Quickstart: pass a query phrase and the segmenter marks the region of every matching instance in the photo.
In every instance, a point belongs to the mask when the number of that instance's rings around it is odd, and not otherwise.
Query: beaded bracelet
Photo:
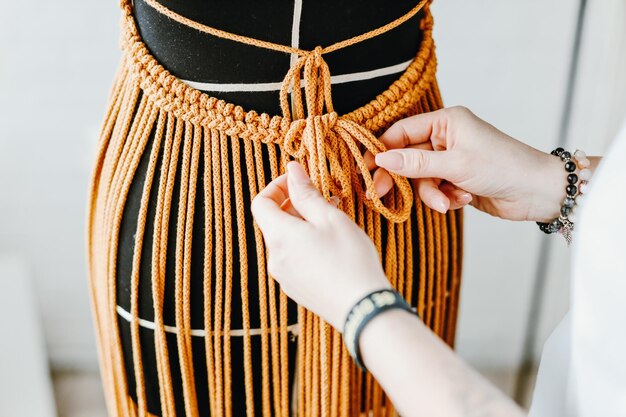
[[[391,289],[381,289],[373,292],[367,295],[357,302],[351,309],[346,320],[343,331],[343,337],[348,351],[357,365],[362,370],[366,370],[362,360],[359,345],[360,335],[367,324],[375,317],[385,311],[392,309],[399,309],[414,313],[410,306],[405,300],[400,293]]]
[[[540,230],[547,234],[562,233],[569,245],[571,243],[574,226],[575,216],[575,209],[581,202],[589,180],[591,176],[590,162],[585,153],[580,150],[575,150],[574,155],[560,147],[558,147],[550,153],[557,156],[565,163],[564,167],[567,174],[566,196],[561,207],[560,214],[558,218],[549,223],[537,222]],[[577,169],[581,169],[578,174],[574,173]],[[580,180],[580,185],[577,185]]]

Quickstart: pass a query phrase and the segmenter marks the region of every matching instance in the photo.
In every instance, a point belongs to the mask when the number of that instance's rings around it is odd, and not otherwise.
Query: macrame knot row
[[[319,46],[313,50],[301,55],[285,76],[280,93],[281,109],[285,118],[292,120],[282,143],[282,150],[302,164],[308,172],[312,180],[327,200],[334,196],[349,200],[355,192],[366,205],[393,222],[404,222],[409,218],[413,200],[413,194],[408,179],[391,173],[399,199],[389,198],[389,206],[385,205],[375,189],[372,176],[367,167],[363,158],[363,153],[366,149],[375,155],[386,150],[385,145],[368,130],[354,121],[338,116],[333,107],[331,92],[331,78],[328,66],[322,56],[324,49]],[[302,97],[302,80],[304,80],[305,98]]]

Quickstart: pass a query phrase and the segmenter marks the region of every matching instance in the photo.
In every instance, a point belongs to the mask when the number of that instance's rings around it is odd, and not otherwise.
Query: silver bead
[[[573,223],[576,223],[578,214],[573,211],[568,215],[568,220]]]

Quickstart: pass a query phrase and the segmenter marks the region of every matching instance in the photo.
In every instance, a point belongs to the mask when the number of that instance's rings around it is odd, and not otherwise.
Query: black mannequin
[[[173,22],[138,0],[135,5],[139,28],[143,39],[157,60],[180,79],[204,82],[236,83],[281,82],[290,66],[290,55],[241,44],[207,35]],[[291,46],[294,9],[294,1],[242,1],[166,0],[161,3],[177,12],[198,22],[239,34]],[[326,46],[381,26],[404,14],[414,6],[414,2],[391,2],[383,0],[369,0],[357,2],[352,0],[330,0],[300,1],[303,5],[299,27],[299,48],[310,50],[319,45]],[[419,27],[420,14],[394,30],[364,42],[324,56],[333,75],[361,72],[391,66],[412,59],[418,50],[421,39]],[[361,82],[340,84],[333,87],[333,101],[339,114],[348,112],[366,103],[389,86],[400,74],[391,75]],[[212,95],[257,111],[280,114],[277,92],[227,93],[212,91]]]
[[[163,4],[180,14],[201,23],[239,34],[291,46],[295,4],[301,4],[301,18],[297,22],[300,48],[309,50],[318,45],[326,46],[379,27],[402,15],[415,6],[414,2],[391,2],[384,0],[251,1],[161,0]],[[155,58],[176,77],[193,82],[225,84],[280,83],[288,70],[291,57],[287,54],[241,44],[211,36],[173,22],[139,0],[135,0],[135,13],[141,36]],[[396,29],[372,39],[324,56],[332,75],[352,74],[394,66],[411,60],[417,53],[422,37],[419,27],[420,13]],[[129,284],[137,216],[149,152],[145,152],[128,195],[120,232],[117,269],[118,275],[118,306],[130,312]],[[400,76],[401,70],[386,75],[333,85],[333,102],[338,113],[346,113],[370,101]],[[199,278],[192,285],[192,328],[203,328],[202,291],[203,211],[197,209],[193,227],[200,231],[194,234],[192,275]],[[280,114],[278,90],[268,91],[205,91],[211,95],[242,106],[247,110]],[[142,327],[141,336],[148,410],[151,414],[160,415],[159,391],[154,350],[154,333]],[[233,416],[245,415],[245,406],[241,338],[232,337]],[[193,349],[199,410],[202,416],[209,416],[203,339],[194,337]],[[150,256],[145,256],[142,262],[139,303],[140,317],[146,320],[153,320],[151,293]],[[177,356],[175,334],[169,334],[168,342],[178,415],[185,415]],[[173,292],[173,262],[168,262],[165,294],[165,325],[174,326],[174,312],[171,300]],[[129,323],[120,319],[120,330],[127,369],[133,369]],[[151,196],[144,248],[150,248],[155,196]],[[240,301],[236,295],[233,299],[232,328],[242,328]],[[256,268],[251,259],[250,272],[250,300],[257,299]],[[260,343],[253,341],[253,368],[258,376]],[[136,396],[134,375],[128,374],[130,396]],[[237,269],[233,278],[233,294],[239,294]],[[290,344],[290,366],[294,363],[296,341]],[[295,305],[290,305],[290,324],[297,321]],[[169,251],[173,253],[175,233],[170,233]],[[260,394],[255,393],[256,409],[260,416]],[[258,326],[259,317],[251,317],[251,327]],[[202,196],[199,192],[196,207],[203,207]],[[181,190],[177,181],[174,196]]]

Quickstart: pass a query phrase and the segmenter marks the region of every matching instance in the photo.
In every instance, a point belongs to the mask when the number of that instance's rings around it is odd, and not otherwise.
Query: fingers
[[[457,187],[453,184],[445,181],[439,185],[439,189],[447,196],[450,202],[449,210],[455,210],[465,206],[471,202],[473,198],[471,194]]]
[[[264,235],[267,240],[272,241],[284,235],[285,230],[289,230],[301,224],[300,220],[281,208],[283,204],[288,201],[287,180],[287,176],[283,175],[273,181],[253,199],[251,209],[254,217]]]
[[[421,114],[403,119],[393,124],[380,138],[387,148],[392,149],[400,149],[412,145],[428,142],[432,142],[434,149],[446,149],[447,113],[447,109]]]
[[[368,149],[363,156],[365,164],[368,170],[371,171],[378,167],[377,166],[375,160],[374,154],[372,154]]]
[[[455,210],[465,206],[473,201],[473,196],[469,193],[448,182],[443,182],[439,183],[439,180],[428,178],[426,179],[417,179],[413,180],[413,186],[420,199],[430,208],[444,214],[449,210]]]
[[[426,179],[417,179],[413,181],[416,184],[423,182],[427,188],[424,191],[425,196],[420,196],[423,201],[425,197],[430,207],[438,211],[445,210],[455,210],[464,207],[472,201],[472,195],[464,190],[460,189],[450,182],[444,181],[437,186],[438,180]],[[382,197],[388,193],[393,186],[393,181],[388,172],[383,169],[378,169],[374,175],[374,180],[375,188],[379,196]],[[435,186],[439,189],[449,201],[449,207],[447,207],[446,201],[441,194],[434,190]],[[415,187],[415,191],[419,193],[418,187]]]
[[[283,205],[289,197],[287,175],[283,174],[272,181],[262,190],[259,193],[257,197],[267,198],[273,201],[279,206]]]
[[[293,206],[290,199],[288,197],[280,206],[280,208],[293,216],[300,218],[302,218],[302,217]]]
[[[296,162],[291,162],[287,165],[288,177],[289,197],[293,206],[304,219],[313,223],[321,223],[327,221],[327,214],[330,209],[336,209],[326,201],[312,183],[304,170],[300,164]]]
[[[432,151],[417,149],[399,149],[378,154],[375,159],[377,165],[390,171],[409,178],[439,178],[449,180],[453,182],[458,166],[454,160],[454,155],[452,151]]]
[[[303,217],[300,214],[295,208],[291,202],[291,198],[287,198],[283,203],[281,206],[281,209],[296,217],[301,218]],[[334,207],[338,207],[341,201],[338,196],[331,196],[329,203],[333,205]]]
[[[432,137],[433,129],[433,122],[441,118],[441,110],[435,112],[422,114],[403,119],[395,123],[386,131],[379,138],[389,150],[406,148],[407,147],[427,149],[433,149]],[[374,155],[369,150],[364,153],[364,161],[367,167],[371,171],[377,167]],[[439,145],[437,149],[445,149],[445,146],[441,147],[441,137],[445,138],[445,135],[438,134],[436,139]],[[438,122],[436,131],[441,131],[441,123]]]
[[[437,180],[429,178],[424,179],[414,180],[414,188],[423,202],[432,209],[445,214],[449,209],[451,204],[449,199],[444,192],[439,189]]]
[[[382,197],[388,193],[392,189],[394,184],[391,176],[386,170],[382,169],[378,169],[374,172],[373,179],[374,187],[379,197]],[[368,199],[372,197],[368,195]]]
[[[291,162],[288,166],[288,174],[283,175],[274,180],[263,190],[257,196],[252,203],[252,212],[266,239],[288,232],[290,228],[298,227],[302,224],[301,219],[312,222],[325,221],[325,214],[329,208],[337,207],[340,202],[339,197],[331,197],[331,204],[325,200],[313,185],[303,168],[297,162]]]

